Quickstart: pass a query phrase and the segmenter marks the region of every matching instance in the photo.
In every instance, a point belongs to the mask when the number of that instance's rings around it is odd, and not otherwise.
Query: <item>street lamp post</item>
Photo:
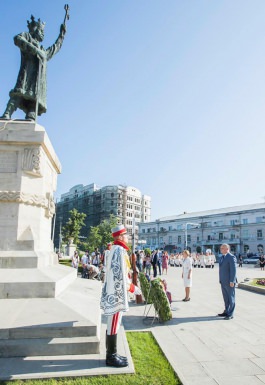
[[[188,233],[187,235],[187,226],[189,225],[196,226],[200,226],[200,224],[198,223],[188,222],[186,223],[185,224],[185,230],[184,228],[185,234],[185,247],[183,248],[187,249],[187,243],[188,245],[187,237]]]
[[[158,220],[160,219],[156,220],[157,226],[157,248],[159,248],[159,232],[160,220]]]

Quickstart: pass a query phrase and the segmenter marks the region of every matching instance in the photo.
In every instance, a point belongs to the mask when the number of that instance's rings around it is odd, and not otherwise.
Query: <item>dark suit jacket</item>
[[[236,283],[236,258],[233,254],[227,253],[225,257],[222,256],[219,261],[219,280],[222,285],[229,285],[230,283],[231,282]]]
[[[155,253],[151,261],[151,263],[154,267],[157,263],[157,261],[158,255],[159,254]]]

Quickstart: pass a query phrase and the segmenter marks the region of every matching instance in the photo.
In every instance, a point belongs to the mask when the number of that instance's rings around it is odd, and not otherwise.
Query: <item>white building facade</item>
[[[140,243],[151,249],[162,248],[170,252],[179,252],[186,248],[193,252],[203,252],[207,249],[211,249],[216,254],[220,252],[220,247],[222,243],[228,243],[231,247],[232,252],[237,254],[258,253],[265,251],[265,204],[260,203],[241,206],[190,213],[184,213],[179,215],[161,218],[151,222],[139,224],[139,237]]]

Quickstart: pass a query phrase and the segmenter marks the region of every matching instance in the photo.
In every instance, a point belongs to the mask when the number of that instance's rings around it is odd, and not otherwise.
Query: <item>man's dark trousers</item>
[[[224,301],[225,305],[225,312],[229,317],[233,316],[234,311],[235,307],[235,285],[234,287],[230,287],[230,285],[225,285],[221,284],[221,288]]]

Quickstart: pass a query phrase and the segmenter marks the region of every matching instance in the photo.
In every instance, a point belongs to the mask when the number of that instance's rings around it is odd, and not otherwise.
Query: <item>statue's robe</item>
[[[30,33],[24,32],[15,36],[14,39],[15,44],[21,49],[21,64],[16,84],[14,88],[9,92],[10,98],[16,99],[18,103],[18,107],[26,113],[29,111],[34,111],[36,108],[36,103],[38,100],[38,116],[47,111],[46,94],[47,85],[46,80],[46,75],[47,61],[51,59],[61,48],[63,41],[63,36],[59,35],[55,43],[51,47],[44,49],[37,40],[32,37]]]

